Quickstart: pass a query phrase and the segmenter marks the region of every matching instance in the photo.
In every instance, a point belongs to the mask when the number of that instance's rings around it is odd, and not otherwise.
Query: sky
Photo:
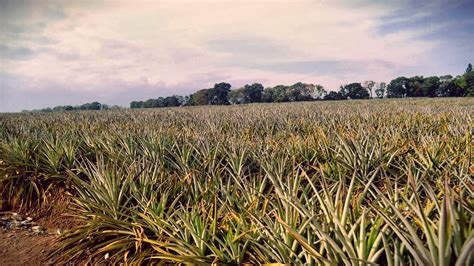
[[[228,82],[235,88],[255,82],[262,83],[265,87],[303,82],[323,85],[327,91],[336,90],[342,84],[371,80],[388,82],[398,76],[462,74],[469,62],[474,63],[473,49],[474,43],[474,0],[404,1],[350,0],[296,0],[250,1],[228,0],[213,1],[89,0],[42,0],[0,0],[0,112],[13,112],[68,104],[76,105],[94,101],[114,105],[128,106],[131,101],[174,95],[187,95],[199,89],[212,87],[215,83]]]

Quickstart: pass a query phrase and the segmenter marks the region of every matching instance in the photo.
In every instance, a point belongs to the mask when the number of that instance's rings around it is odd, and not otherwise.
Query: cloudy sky
[[[0,0],[0,112],[39,108],[68,104],[74,105],[94,101],[127,106],[131,100],[142,100],[175,94],[184,95],[222,81],[231,83],[234,88],[248,83],[259,82],[266,86],[304,82],[321,84],[328,90],[336,90],[340,84],[367,80],[388,81],[397,76],[460,74],[473,59],[474,33],[474,0],[450,1],[303,0],[244,1],[232,0],[209,1],[81,0],[50,1]]]

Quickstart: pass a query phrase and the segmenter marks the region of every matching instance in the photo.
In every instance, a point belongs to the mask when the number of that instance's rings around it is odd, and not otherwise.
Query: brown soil
[[[27,210],[14,210],[24,217],[31,217],[35,223],[46,229],[47,234],[41,235],[34,235],[30,230],[17,228],[8,230],[0,228],[0,265],[52,265],[53,261],[48,258],[49,254],[57,249],[58,232],[64,232],[64,230],[70,229],[78,225],[71,217],[66,215],[71,205],[68,195],[59,192],[55,197],[48,202],[45,202],[40,208]],[[0,216],[9,216],[13,211],[0,213]]]
[[[56,235],[33,235],[26,230],[8,230],[6,231],[0,230],[0,265],[51,265],[51,263],[48,259],[48,254],[54,250],[56,241]]]
[[[41,225],[46,228],[55,230],[59,229],[62,231],[75,227],[79,225],[72,217],[68,215],[72,206],[70,196],[64,191],[59,191],[53,196],[48,196],[49,200],[43,203],[40,208],[34,209],[27,211],[20,211],[20,215],[21,214],[32,217],[35,222]]]

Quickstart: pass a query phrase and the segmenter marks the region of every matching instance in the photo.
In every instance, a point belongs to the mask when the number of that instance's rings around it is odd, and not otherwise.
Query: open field
[[[0,114],[0,186],[3,209],[30,210],[47,203],[62,190],[72,197],[69,210],[78,226],[62,235],[56,251],[51,256],[59,261],[89,259],[99,263],[127,262],[131,263],[186,262],[197,263],[262,264],[267,263],[368,265],[372,263],[387,265],[417,264],[422,265],[472,265],[474,244],[474,185],[472,179],[474,175],[474,98],[445,99],[423,99],[308,102],[281,104],[255,104],[249,105],[52,113]]]

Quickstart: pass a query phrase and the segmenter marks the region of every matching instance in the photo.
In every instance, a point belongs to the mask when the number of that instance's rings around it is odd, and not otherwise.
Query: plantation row
[[[47,200],[60,190],[66,190],[74,197],[71,212],[81,224],[62,236],[61,247],[56,253],[62,261],[93,255],[95,262],[159,263],[166,262],[253,264],[275,263],[367,265],[373,263],[388,265],[416,264],[427,265],[472,265],[474,238],[473,130],[474,98],[460,99],[318,102],[218,107],[199,107],[64,113],[6,114],[0,116],[0,186],[3,209],[31,208]]]

